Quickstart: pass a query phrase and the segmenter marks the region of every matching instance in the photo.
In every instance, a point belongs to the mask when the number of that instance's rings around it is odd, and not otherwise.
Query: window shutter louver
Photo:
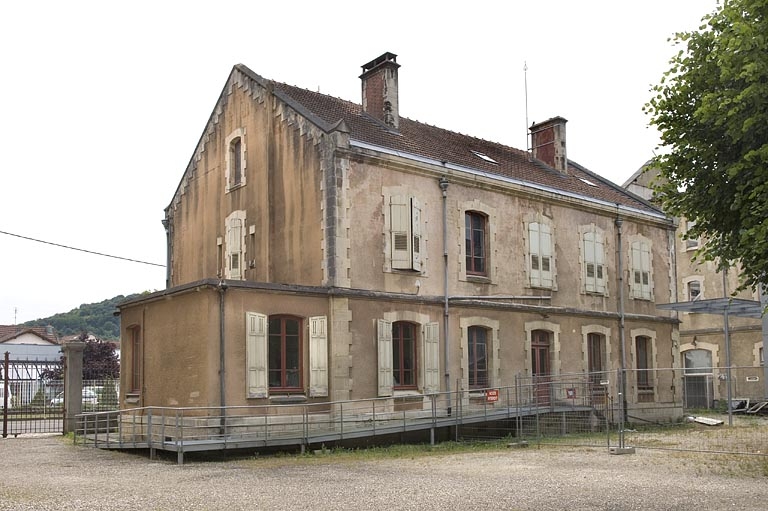
[[[595,247],[594,238],[594,234],[590,232],[586,232],[583,239],[585,272],[585,288],[587,292],[596,292]]]
[[[230,221],[227,250],[229,257],[230,268],[229,278],[234,279],[242,279],[242,248],[243,226],[243,221],[239,218],[232,218]]]
[[[392,250],[392,269],[410,269],[411,262],[410,215],[411,215],[410,208],[404,197],[400,196],[394,196],[391,198],[390,211],[390,226]]]
[[[377,327],[378,365],[378,397],[393,396],[393,357],[392,334],[392,322],[384,320],[378,320]]]
[[[439,324],[435,322],[425,324],[423,333],[424,371],[425,375],[424,390],[425,394],[430,394],[439,392],[440,386],[439,359]]]
[[[596,291],[600,293],[605,293],[606,289],[605,278],[605,250],[603,238],[601,234],[595,234],[595,241],[594,245],[595,255],[595,262],[596,268],[595,283]]]
[[[262,314],[246,312],[246,330],[247,334],[246,345],[247,379],[247,397],[252,398],[268,398],[267,359],[267,316]]]
[[[310,341],[310,382],[309,393],[310,397],[324,397],[328,396],[328,370],[327,329],[327,319],[325,316],[309,317]]]

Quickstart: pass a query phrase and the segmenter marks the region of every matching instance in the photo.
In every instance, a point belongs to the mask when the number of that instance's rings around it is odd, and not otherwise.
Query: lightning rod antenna
[[[528,99],[527,76],[527,72],[528,68],[527,65],[527,61],[524,61],[524,74],[525,96],[525,119],[526,127],[525,125],[526,141],[526,149],[530,159],[531,151],[531,145],[529,137],[528,120]]]

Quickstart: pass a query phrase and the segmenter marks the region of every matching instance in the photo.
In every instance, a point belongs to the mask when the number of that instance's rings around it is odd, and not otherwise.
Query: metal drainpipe
[[[619,290],[619,324],[620,344],[621,366],[621,380],[620,384],[621,402],[621,424],[619,438],[619,447],[624,449],[624,431],[627,414],[626,381],[626,349],[625,326],[624,282],[623,265],[622,240],[622,227],[623,221],[618,214],[614,224],[617,228],[617,256],[618,262],[617,267]]]
[[[162,221],[165,230],[166,236],[166,289],[170,287],[171,264],[171,228],[170,221],[166,212],[166,217]]]
[[[226,403],[225,380],[225,293],[228,287],[224,280],[220,280],[218,287],[220,300],[220,315],[219,319],[220,325],[219,353],[220,361],[219,375],[220,385],[220,434],[225,435],[226,415]]]
[[[449,367],[450,361],[449,310],[448,256],[447,233],[447,191],[449,183],[444,175],[439,181],[439,185],[442,192],[442,215],[444,274],[444,348],[445,387],[448,402],[447,405],[447,415],[450,416],[452,412],[451,407],[451,394],[450,371]]]

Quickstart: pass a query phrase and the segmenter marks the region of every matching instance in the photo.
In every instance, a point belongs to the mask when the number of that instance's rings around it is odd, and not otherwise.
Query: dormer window
[[[229,135],[226,140],[227,149],[226,154],[226,190],[227,192],[235,188],[245,185],[246,179],[246,160],[245,137],[245,132],[244,128],[238,128]]]

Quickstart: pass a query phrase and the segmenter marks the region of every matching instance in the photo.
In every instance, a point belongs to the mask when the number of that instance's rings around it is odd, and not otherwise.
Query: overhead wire
[[[0,234],[4,234],[10,236],[36,242],[54,246],[67,249],[83,252],[95,255],[117,259],[132,262],[165,268],[167,265],[138,260],[130,258],[118,256],[70,246],[66,245],[43,240],[8,232],[0,230]]]

